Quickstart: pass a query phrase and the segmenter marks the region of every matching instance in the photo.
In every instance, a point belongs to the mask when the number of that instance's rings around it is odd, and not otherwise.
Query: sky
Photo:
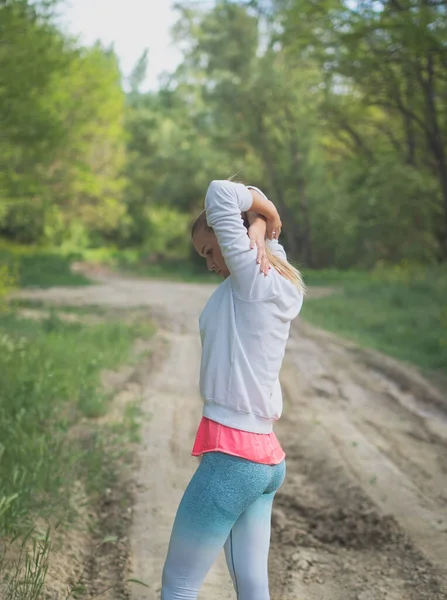
[[[148,67],[148,74],[142,90],[157,89],[159,75],[164,71],[172,71],[180,61],[181,55],[171,42],[170,29],[176,20],[177,14],[172,8],[173,0],[66,0],[59,8],[59,21],[66,31],[79,37],[82,44],[89,45],[99,39],[106,45],[113,44],[120,61],[122,73],[128,76],[145,48],[149,48]]]

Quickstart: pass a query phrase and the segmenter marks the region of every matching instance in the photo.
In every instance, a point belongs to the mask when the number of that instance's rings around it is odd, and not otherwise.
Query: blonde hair
[[[302,294],[306,294],[306,287],[302,278],[300,271],[290,264],[286,259],[274,254],[267,243],[266,246],[266,254],[270,265],[282,276],[294,284]],[[207,231],[214,231],[207,223],[205,209],[198,216],[194,222],[191,229],[191,235],[192,239],[199,230],[204,229]],[[244,223],[247,227],[248,224],[244,218]]]

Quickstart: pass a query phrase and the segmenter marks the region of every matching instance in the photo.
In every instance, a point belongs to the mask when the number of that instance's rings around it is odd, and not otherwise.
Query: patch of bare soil
[[[333,600],[343,599],[362,600],[436,600],[445,598],[445,581],[442,576],[419,550],[394,517],[379,510],[352,478],[329,443],[303,431],[303,439],[297,444],[288,442],[284,445],[288,456],[288,477],[276,500],[273,519],[271,577],[276,599],[298,598]]]
[[[109,600],[122,600],[130,598],[129,581],[129,546],[128,533],[132,517],[132,508],[133,500],[131,479],[122,476],[116,485],[105,490],[98,508],[98,516],[96,536],[94,536],[90,554],[84,575],[84,579],[86,592],[84,596],[89,599],[99,597]]]
[[[447,416],[440,410],[442,395],[410,368],[374,353],[370,353],[300,322],[293,329],[281,381],[285,394],[285,413],[276,430],[287,452],[288,475],[285,484],[278,494],[274,510],[272,545],[272,585],[277,599],[338,600],[439,600],[447,598],[447,513],[446,490]]]

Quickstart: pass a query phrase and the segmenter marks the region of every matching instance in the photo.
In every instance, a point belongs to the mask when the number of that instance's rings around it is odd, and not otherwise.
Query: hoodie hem
[[[268,434],[272,432],[274,419],[263,418],[252,413],[239,412],[224,405],[205,403],[203,411],[203,415],[209,419],[217,422],[225,426],[244,431],[262,434]]]

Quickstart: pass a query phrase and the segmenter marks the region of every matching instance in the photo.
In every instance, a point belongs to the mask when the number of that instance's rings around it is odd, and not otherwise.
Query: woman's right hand
[[[265,243],[266,227],[266,220],[253,213],[248,213],[247,217],[250,224],[248,231],[248,235],[250,240],[250,248],[254,250],[255,246],[257,250],[257,262],[260,266],[260,271],[266,276],[270,269],[270,264],[267,256]]]

